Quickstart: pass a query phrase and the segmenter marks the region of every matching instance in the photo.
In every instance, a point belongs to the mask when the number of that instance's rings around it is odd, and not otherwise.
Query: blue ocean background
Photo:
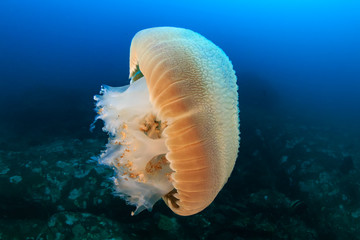
[[[0,5],[0,100],[2,108],[0,118],[0,239],[238,239],[360,239],[360,191],[360,2],[354,0],[254,1],[245,0],[233,1],[158,1],[32,0],[1,0]],[[203,35],[224,50],[231,60],[238,79],[241,129],[241,148],[235,169],[224,189],[209,208],[196,216],[184,218],[175,215],[162,203],[157,203],[151,213],[146,212],[134,217],[129,216],[132,207],[112,195],[106,169],[99,170],[90,160],[104,149],[106,134],[101,132],[101,122],[93,133],[88,130],[95,116],[93,96],[99,92],[101,85],[120,86],[129,84],[129,50],[132,37],[140,30],[159,26],[170,26],[188,28]]]

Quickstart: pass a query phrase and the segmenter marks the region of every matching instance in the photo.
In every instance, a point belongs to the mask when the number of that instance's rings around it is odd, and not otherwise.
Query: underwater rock
[[[280,163],[283,164],[287,162],[288,158],[289,157],[285,155],[281,157]]]
[[[115,222],[103,217],[94,215],[88,213],[68,212],[61,212],[53,215],[48,219],[47,227],[38,235],[44,239],[118,239],[120,240],[124,238],[128,239],[123,231],[122,227],[119,223]]]
[[[14,176],[13,176],[9,178],[10,183],[18,184],[18,183],[22,181],[22,177],[20,176],[16,176],[18,175]]]
[[[68,225],[72,225],[78,221],[77,215],[73,213],[64,213],[64,214],[66,218],[65,224],[66,223]]]
[[[358,209],[354,211],[351,213],[351,215],[354,219],[355,218],[359,218],[360,216],[360,209]]]
[[[10,171],[10,167],[9,169],[7,165],[6,167],[6,165],[2,160],[0,157],[0,175],[4,175],[6,174]]]
[[[162,230],[167,231],[171,233],[176,233],[180,227],[180,226],[177,222],[176,218],[171,218],[166,216],[162,214],[160,214],[158,225],[158,228]]]
[[[80,189],[73,189],[70,193],[68,198],[74,200],[81,196],[82,192],[82,190]]]
[[[297,145],[303,141],[304,139],[302,136],[301,138],[297,138],[291,139],[286,141],[286,148],[288,149],[292,149]]]
[[[7,167],[2,167],[0,171],[0,175],[4,175],[10,171],[11,170]]]
[[[261,209],[271,211],[271,209],[279,209],[279,212],[281,209],[286,210],[289,205],[290,200],[283,194],[279,192],[275,191],[267,190],[261,190],[261,191],[254,193],[250,194],[248,206],[256,210],[257,211],[261,211]]]

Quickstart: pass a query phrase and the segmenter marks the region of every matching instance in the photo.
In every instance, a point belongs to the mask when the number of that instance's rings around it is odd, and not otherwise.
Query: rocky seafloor
[[[112,194],[111,169],[99,167],[92,158],[100,153],[106,141],[106,137],[98,132],[81,138],[68,135],[49,137],[44,141],[39,140],[32,144],[23,139],[20,143],[2,140],[0,150],[0,239],[171,239],[308,239],[360,239],[360,161],[360,132],[345,130],[341,127],[335,128],[329,125],[313,124],[294,118],[286,118],[248,109],[242,112],[240,153],[234,172],[226,185],[212,204],[202,212],[190,217],[183,217],[173,214],[161,200],[155,205],[152,212],[143,212],[131,218],[130,213],[134,208]]]

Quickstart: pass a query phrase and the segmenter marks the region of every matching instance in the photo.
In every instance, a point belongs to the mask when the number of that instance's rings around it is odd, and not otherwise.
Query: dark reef
[[[21,146],[12,146],[3,134],[2,141],[7,143],[0,151],[0,239],[237,239],[359,239],[360,228],[357,222],[360,217],[359,190],[360,180],[358,168],[360,158],[358,148],[352,147],[360,144],[355,131],[350,136],[349,131],[322,124],[311,123],[289,116],[285,118],[280,113],[249,107],[243,107],[241,113],[242,140],[239,157],[232,175],[225,187],[211,205],[201,213],[190,217],[181,217],[174,214],[160,201],[154,207],[153,212],[146,212],[134,217],[129,217],[133,208],[112,195],[110,178],[112,173],[109,169],[99,167],[91,158],[102,150],[107,138],[98,127],[92,135],[83,129],[72,136],[67,133],[54,138],[38,133],[38,141],[34,142],[29,138],[22,139]]]

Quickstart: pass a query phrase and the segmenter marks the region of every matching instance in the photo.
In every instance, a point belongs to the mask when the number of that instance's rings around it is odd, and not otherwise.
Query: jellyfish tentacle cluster
[[[145,209],[151,210],[154,204],[162,198],[169,208],[177,214],[186,216],[195,214],[206,208],[215,198],[229,178],[237,157],[239,145],[239,115],[236,77],[230,61],[224,52],[214,44],[199,34],[187,29],[167,27],[162,27],[142,30],[134,36],[130,49],[130,85],[118,88],[103,86],[100,95],[95,95],[97,118],[103,120],[104,124],[103,130],[110,135],[105,151],[98,158],[100,163],[112,167],[115,171],[114,182],[115,192],[129,203],[136,206],[135,215]]]
[[[94,97],[97,102],[96,107],[98,114],[97,119],[103,120],[105,124],[103,130],[109,133],[109,141],[106,149],[99,157],[99,162],[112,167],[115,171],[114,181],[117,194],[124,198],[129,203],[137,206],[136,214],[145,209],[151,210],[152,206],[164,195],[173,189],[172,183],[167,180],[168,176],[172,171],[169,167],[169,162],[165,159],[165,155],[168,151],[165,142],[165,138],[162,133],[165,124],[159,124],[156,118],[156,113],[149,102],[148,91],[145,79],[141,79],[124,88],[103,87],[100,94]]]

